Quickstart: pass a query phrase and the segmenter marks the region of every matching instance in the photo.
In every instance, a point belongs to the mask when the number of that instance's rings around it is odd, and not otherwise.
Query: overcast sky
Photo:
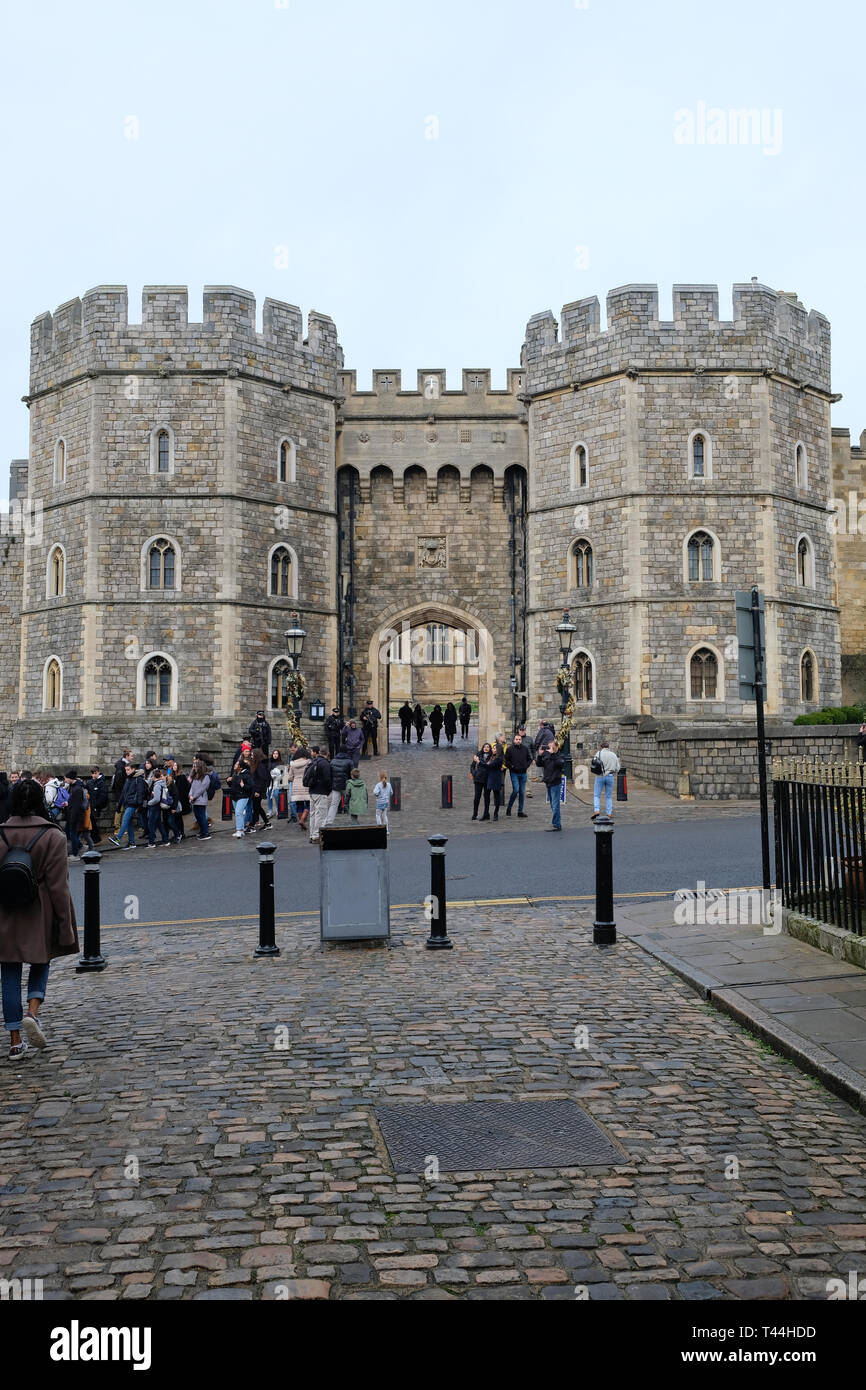
[[[714,6],[691,0],[343,0],[91,0],[5,4],[2,45],[3,189],[2,441],[7,460],[28,453],[27,383],[30,320],[98,284],[128,284],[131,322],[139,320],[142,284],[188,284],[191,321],[200,319],[203,284],[234,284],[267,295],[332,315],[350,365],[367,387],[372,367],[401,367],[410,386],[418,367],[446,367],[455,387],[462,367],[491,367],[495,387],[518,358],[528,316],[584,296],[630,282],[658,282],[661,318],[670,318],[672,283],[718,282],[722,317],[731,316],[731,284],[754,277],[828,314],[833,328],[834,424],[865,429],[862,72],[865,6],[852,0],[733,0]],[[740,108],[766,113],[757,143],[721,143],[718,113]]]

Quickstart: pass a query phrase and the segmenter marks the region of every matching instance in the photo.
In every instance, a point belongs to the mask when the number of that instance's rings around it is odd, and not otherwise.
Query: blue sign
[[[566,789],[567,779],[564,774],[561,779],[560,796],[560,801],[562,805],[566,802]]]

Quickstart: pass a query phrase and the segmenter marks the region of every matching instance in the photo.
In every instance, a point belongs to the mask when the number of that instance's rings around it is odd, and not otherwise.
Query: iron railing
[[[864,845],[866,841],[866,789],[863,764],[807,758],[773,759],[773,781],[776,883],[784,907],[819,921],[863,935],[866,922],[866,896],[864,890]]]

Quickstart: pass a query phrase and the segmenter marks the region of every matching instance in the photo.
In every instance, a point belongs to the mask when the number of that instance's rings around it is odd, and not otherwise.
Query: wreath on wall
[[[571,673],[568,667],[562,665],[557,672],[556,687],[560,694],[568,692],[568,701],[556,738],[557,749],[561,749],[573,726],[573,722],[576,706],[571,680]]]
[[[289,696],[289,702],[285,709],[285,718],[290,741],[297,743],[300,747],[309,748],[308,741],[302,733],[295,708],[295,701],[300,704],[306,692],[306,680],[302,673],[291,669],[285,679],[285,688]]]

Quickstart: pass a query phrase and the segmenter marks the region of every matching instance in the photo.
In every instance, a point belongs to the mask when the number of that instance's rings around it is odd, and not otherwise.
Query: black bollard
[[[396,812],[402,810],[402,789],[400,776],[395,776],[391,778],[392,794],[391,810]]]
[[[274,858],[276,845],[269,841],[256,844],[256,849],[259,856],[259,943],[254,953],[256,957],[272,957],[281,955],[275,941],[274,888]]]
[[[77,973],[100,972],[106,968],[107,963],[101,953],[100,944],[100,888],[99,884],[101,853],[91,850],[81,855],[84,866],[84,949],[75,968]]]
[[[613,912],[612,840],[614,827],[612,819],[600,815],[594,824],[596,855],[596,919],[593,925],[593,943],[600,946],[606,946],[616,943],[616,929]]]
[[[453,808],[453,778],[451,774],[441,776],[441,805],[443,809]]]
[[[431,847],[431,891],[429,901],[431,912],[431,932],[426,944],[427,949],[435,950],[452,949],[452,945],[446,931],[446,901],[445,846],[448,838],[438,834],[428,838]]]

